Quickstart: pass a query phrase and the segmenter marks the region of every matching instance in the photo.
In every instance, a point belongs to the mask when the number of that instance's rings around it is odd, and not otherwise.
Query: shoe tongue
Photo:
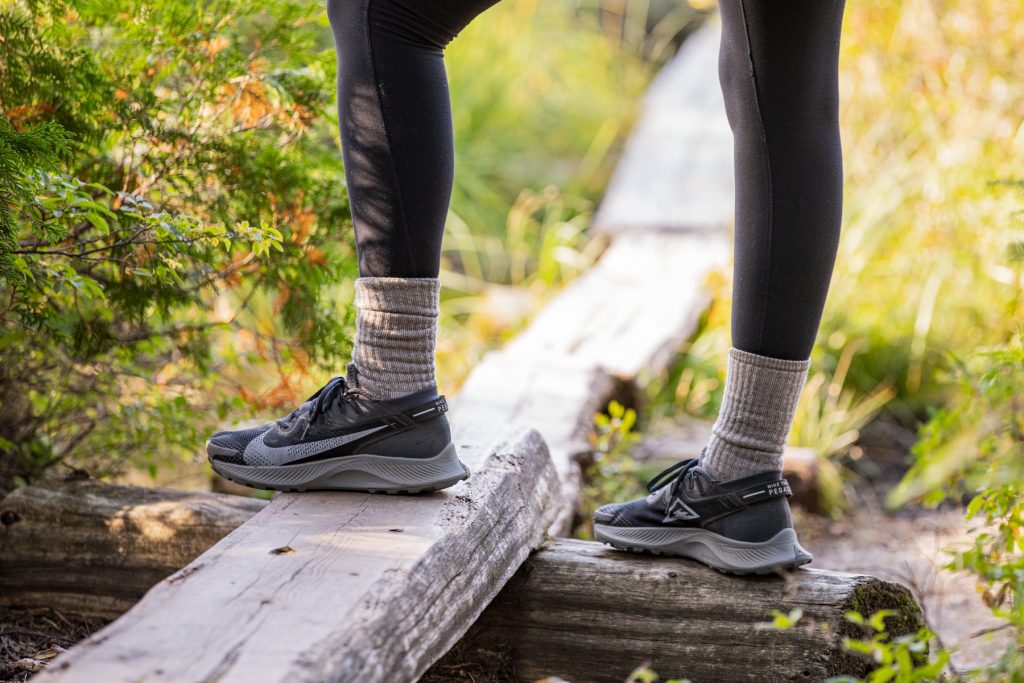
[[[312,409],[311,401],[307,401],[293,410],[291,413],[277,420],[277,423],[283,426],[289,426],[299,415]]]

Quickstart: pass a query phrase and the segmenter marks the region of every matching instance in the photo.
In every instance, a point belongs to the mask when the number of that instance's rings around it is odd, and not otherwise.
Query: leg
[[[283,490],[332,489],[371,491],[430,491],[445,488],[470,475],[459,461],[445,414],[447,406],[434,381],[433,353],[438,311],[440,244],[451,191],[454,159],[447,84],[442,55],[444,47],[474,16],[497,0],[329,0],[328,10],[338,49],[340,125],[361,275],[356,284],[357,336],[348,378],[336,377],[291,414],[258,428],[217,433],[207,442],[208,457],[218,474],[250,486]]]
[[[729,573],[767,573],[812,561],[795,536],[788,504],[789,485],[781,476],[782,450],[804,382],[835,259],[841,211],[842,169],[837,116],[837,60],[844,0],[720,0],[723,28],[720,58],[720,78],[735,145],[736,191],[736,236],[733,314],[733,338],[722,408],[701,459],[678,463],[653,479],[648,498],[600,508],[594,515],[596,538],[619,548],[687,556]]]
[[[704,466],[716,476],[725,479],[781,468],[782,451],[809,366],[808,360],[823,310],[838,243],[842,206],[842,158],[838,121],[838,56],[844,0],[796,0],[780,3],[767,0],[721,0],[723,25],[719,73],[729,121],[733,130],[736,179],[735,262],[732,321],[733,340],[722,408],[704,456]]]
[[[744,351],[780,359],[805,360],[810,355],[826,297],[838,243],[842,206],[843,172],[838,117],[838,57],[844,0],[721,0],[723,28],[719,74],[729,120],[734,133],[734,159],[736,175],[735,268],[732,326],[734,347]]]
[[[361,277],[436,278],[439,270],[441,241],[452,188],[454,157],[449,93],[443,58],[443,49],[473,18],[498,0],[328,0],[328,11],[338,53],[338,107],[346,175],[355,229]]]
[[[361,278],[356,282],[357,334],[353,357],[363,389],[380,398],[392,398],[434,384],[433,355],[439,292],[438,272],[443,231],[452,188],[454,157],[449,95],[442,50],[473,18],[498,0],[328,0],[328,11],[337,46],[339,117],[346,173],[355,230]]]

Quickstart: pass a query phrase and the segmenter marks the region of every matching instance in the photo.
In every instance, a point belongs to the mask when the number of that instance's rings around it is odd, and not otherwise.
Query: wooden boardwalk
[[[714,19],[692,37],[654,85],[628,149],[597,218],[597,227],[611,243],[596,266],[562,291],[519,337],[484,359],[452,403],[460,456],[472,470],[472,478],[444,492],[414,497],[334,493],[283,494],[186,567],[157,585],[128,613],[75,648],[37,679],[41,682],[89,682],[414,681],[461,638],[550,530],[555,536],[569,531],[581,480],[577,456],[587,454],[592,417],[618,389],[664,371],[709,301],[703,285],[709,273],[726,265],[732,206],[731,149],[716,74],[718,30]],[[623,559],[590,543],[570,547],[594,566]],[[680,561],[688,581],[699,581],[708,571]]]
[[[645,98],[645,114],[636,130],[610,184],[608,192],[597,214],[594,227],[600,231],[645,230],[719,230],[732,220],[734,202],[733,150],[732,138],[718,81],[719,18],[714,14],[704,26],[685,41],[678,54],[658,75]]]

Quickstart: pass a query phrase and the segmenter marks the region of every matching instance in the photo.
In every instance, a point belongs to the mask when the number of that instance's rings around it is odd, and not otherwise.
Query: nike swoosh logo
[[[267,446],[264,442],[266,432],[250,442],[243,453],[243,459],[247,464],[259,466],[270,465],[283,465],[301,459],[307,458],[333,449],[357,440],[381,430],[387,428],[386,424],[357,432],[314,442],[309,442],[280,447]]]

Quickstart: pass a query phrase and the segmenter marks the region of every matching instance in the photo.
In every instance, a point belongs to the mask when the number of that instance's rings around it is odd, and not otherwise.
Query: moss
[[[883,609],[896,613],[885,620],[886,630],[891,639],[916,632],[925,625],[921,608],[909,590],[902,585],[873,578],[869,578],[861,583],[850,595],[848,603],[843,606],[844,611],[853,611],[867,617]],[[843,655],[830,662],[830,673],[837,675],[865,676],[875,665],[868,657],[844,650]],[[841,622],[837,635],[838,639],[849,638],[859,639],[869,638],[874,634],[867,628],[845,620]]]

